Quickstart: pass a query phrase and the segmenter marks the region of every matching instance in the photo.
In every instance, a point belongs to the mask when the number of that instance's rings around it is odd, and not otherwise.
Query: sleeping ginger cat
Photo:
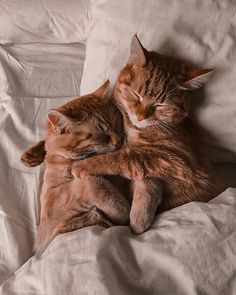
[[[119,107],[123,114],[126,134],[126,139],[121,149],[114,152],[85,159],[73,165],[72,174],[76,177],[83,177],[89,175],[97,175],[101,174],[118,175],[134,180],[134,189],[133,200],[130,215],[130,226],[137,233],[141,233],[150,227],[156,211],[161,211],[175,207],[191,201],[207,201],[213,198],[219,192],[207,160],[202,154],[193,123],[189,117],[191,99],[188,95],[190,91],[201,86],[207,79],[211,70],[195,69],[173,58],[156,53],[147,51],[135,36],[132,41],[130,57],[128,63],[120,73],[115,86],[114,95]],[[148,194],[157,180],[161,183],[159,194]]]
[[[129,201],[122,196],[112,183],[103,177],[97,176],[90,176],[79,179],[74,179],[71,173],[72,164],[83,158],[96,154],[100,154],[115,151],[120,145],[122,141],[122,132],[123,124],[120,112],[116,108],[104,95],[108,87],[109,82],[107,82],[93,93],[81,97],[69,102],[55,110],[50,111],[48,115],[48,121],[45,141],[41,141],[23,154],[21,159],[24,164],[30,166],[39,165],[43,160],[45,163],[45,168],[43,184],[40,199],[41,207],[40,222],[38,227],[35,248],[36,253],[41,253],[56,235],[92,225],[101,225],[107,227],[112,223],[119,224],[128,224],[130,206]]]

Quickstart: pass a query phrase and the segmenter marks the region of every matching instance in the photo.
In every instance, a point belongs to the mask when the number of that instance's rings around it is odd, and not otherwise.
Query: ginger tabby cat
[[[109,227],[113,223],[121,225],[129,223],[129,217],[130,205],[128,200],[122,196],[118,190],[106,178],[99,176],[90,176],[75,180],[71,174],[71,167],[74,162],[79,163],[79,160],[89,156],[115,151],[120,145],[122,141],[122,116],[113,103],[104,96],[109,84],[108,81],[92,94],[86,95],[69,102],[55,110],[49,111],[45,142],[41,141],[24,153],[21,159],[24,164],[28,166],[37,166],[44,160],[45,166],[44,179],[40,197],[41,211],[35,246],[36,253],[41,253],[57,235],[91,225],[98,225]]]
[[[171,57],[147,51],[135,36],[132,41],[130,57],[128,63],[120,73],[115,86],[114,97],[123,115],[126,134],[126,139],[121,149],[114,152],[85,159],[73,165],[72,174],[76,177],[105,174],[112,175],[119,175],[134,180],[134,189],[133,200],[130,215],[130,224],[135,233],[141,233],[149,228],[156,212],[160,212],[193,201],[207,201],[213,198],[218,192],[215,179],[210,168],[209,163],[202,153],[195,126],[189,116],[191,100],[189,92],[201,86],[207,79],[211,70],[196,69]],[[154,184],[159,184],[160,189],[154,198],[150,193]]]

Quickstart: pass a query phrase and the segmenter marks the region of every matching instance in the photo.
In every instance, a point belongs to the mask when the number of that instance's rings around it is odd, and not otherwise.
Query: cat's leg
[[[89,176],[83,179],[74,180],[72,191],[76,193],[75,197],[69,199],[67,203],[62,202],[63,198],[60,195],[60,190],[55,188],[53,192],[47,191],[45,195],[41,194],[41,206],[40,223],[37,230],[37,234],[35,246],[35,253],[39,254],[43,252],[54,238],[58,235],[63,233],[70,232],[85,227],[96,225],[102,226],[106,228],[113,226],[114,224],[129,224],[129,213],[131,205],[108,180],[102,177],[97,177]]]
[[[100,226],[106,228],[108,228],[114,225],[104,214],[104,213],[95,206],[90,206],[92,207],[86,209],[85,211],[81,210],[76,213],[70,214],[72,213],[66,214],[71,209],[65,207],[61,215],[66,215],[62,218],[53,216],[48,219],[41,220],[40,224],[37,230],[37,234],[34,249],[35,254],[41,255],[43,252],[54,239],[58,235],[74,231],[85,227],[92,226]]]
[[[39,224],[37,229],[36,238],[34,246],[34,253],[40,255],[47,247],[53,239],[57,236],[56,229],[58,225],[58,223],[57,221],[55,225],[55,221],[53,219],[49,220],[40,220],[40,224]]]
[[[152,158],[145,152],[145,161],[142,160],[143,156],[140,152],[132,151],[128,149],[123,149],[121,150],[81,160],[79,162],[75,162],[72,168],[72,173],[75,178],[91,175],[97,175],[101,174],[106,175],[118,175],[123,176],[129,179],[134,179],[139,180],[143,179],[146,175],[145,166],[147,162],[148,164],[147,158]]]
[[[101,210],[109,220],[111,220],[114,224],[119,225],[129,225],[129,214],[131,206],[127,196],[123,196],[112,183],[105,178],[100,176],[89,176],[91,177],[86,177],[89,182],[89,194],[97,208]]]
[[[45,141],[39,141],[37,144],[31,147],[24,152],[21,157],[21,162],[26,166],[32,167],[40,165],[44,160],[45,158],[46,153],[45,148]]]
[[[35,245],[34,250],[36,254],[41,254],[48,246],[55,237],[61,234],[74,231],[85,227],[98,225],[106,228],[113,226],[112,222],[95,206],[91,206],[85,210],[80,210],[76,213],[73,211],[70,212],[70,208],[65,207],[63,211],[62,207],[60,211],[62,217],[55,216],[50,216],[50,218],[46,218],[42,219],[38,227],[37,232]]]
[[[61,227],[57,229],[57,234],[62,234],[68,232],[74,231],[85,227],[92,226],[97,226],[95,225],[101,226],[105,228],[109,228],[109,227],[113,226],[112,222],[106,218],[102,211],[101,211],[95,206],[92,207],[94,208],[90,208],[89,211],[85,211],[74,216],[69,217],[66,221]]]
[[[157,208],[161,204],[162,198],[162,186],[161,182],[157,179],[153,178],[145,178],[147,179],[134,181],[134,185],[133,200],[131,209],[130,214],[130,227],[135,233],[139,234],[147,230],[151,225],[153,221]]]

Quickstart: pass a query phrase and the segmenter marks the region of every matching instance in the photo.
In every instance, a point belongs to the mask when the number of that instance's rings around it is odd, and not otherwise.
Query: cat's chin
[[[148,120],[143,120],[139,121],[136,116],[136,115],[132,113],[128,113],[129,118],[132,124],[137,127],[143,129],[141,128],[145,128],[155,125],[155,123],[147,121]]]

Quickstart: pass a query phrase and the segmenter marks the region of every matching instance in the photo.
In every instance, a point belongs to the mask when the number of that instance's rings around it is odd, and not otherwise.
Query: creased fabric
[[[236,208],[236,189],[229,189],[208,203],[190,203],[164,213],[157,217],[155,222],[150,230],[138,236],[134,235],[128,227],[123,226],[110,228],[105,230],[99,227],[86,228],[70,233],[59,236],[53,241],[41,257],[33,257],[4,283],[1,288],[1,294],[30,294],[34,295],[45,294],[68,294],[72,295],[83,294],[110,294],[115,295],[144,294],[197,295],[201,294],[214,295],[233,295],[236,291],[235,271],[236,267],[236,220],[235,216]]]
[[[32,250],[38,218],[38,199],[43,168],[27,168],[20,163],[20,154],[27,148],[43,137],[44,124],[48,111],[80,95],[80,84],[85,54],[84,42],[88,36],[87,52],[82,87],[84,93],[93,90],[109,77],[113,83],[117,73],[127,59],[132,34],[138,33],[147,49],[159,49],[166,53],[176,53],[170,45],[174,41],[174,48],[179,48],[178,54],[186,53],[186,57],[203,66],[217,65],[221,71],[213,77],[206,91],[207,103],[203,105],[201,119],[212,130],[215,123],[215,133],[229,150],[234,150],[234,105],[233,101],[235,86],[234,78],[235,42],[235,5],[234,1],[118,1],[91,1],[82,1],[44,0],[40,1],[4,0],[0,2],[0,191],[0,294],[50,294],[75,294],[128,295],[151,294],[190,295],[194,294],[234,295],[236,291],[235,264],[236,239],[235,235],[236,189],[230,188],[209,203],[190,203],[158,216],[150,230],[139,236],[133,235],[128,227],[115,227],[105,230],[99,227],[90,227],[57,237],[41,257],[32,257]],[[229,185],[235,185],[235,164],[221,165],[221,175],[229,180]],[[229,162],[233,159],[231,153],[222,157],[216,145],[213,158]],[[215,119],[205,117],[211,109]]]
[[[0,0],[0,43],[24,43],[33,42],[56,43],[66,43],[85,42],[90,28],[91,15],[90,10],[90,0],[27,0]]]
[[[0,282],[4,281],[8,275],[14,271],[31,256],[36,228],[38,209],[38,197],[40,190],[40,168],[26,168],[20,161],[20,157],[23,151],[44,137],[44,126],[47,116],[47,112],[51,109],[61,105],[71,99],[79,96],[79,88],[83,66],[85,47],[81,44],[55,44],[29,43],[31,44],[0,45],[0,162]]]

